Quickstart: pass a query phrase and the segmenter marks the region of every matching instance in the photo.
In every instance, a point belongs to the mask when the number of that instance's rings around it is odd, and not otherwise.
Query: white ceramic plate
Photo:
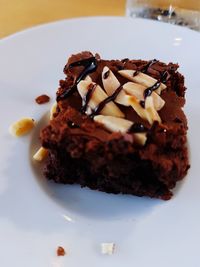
[[[144,20],[136,20],[124,18],[107,18],[103,17],[67,20],[41,26],[21,32],[0,41],[0,151],[0,266],[5,267],[62,267],[66,266],[73,267],[81,266],[150,267],[196,267],[200,266],[199,248],[200,244],[200,179],[199,175],[200,149],[199,139],[200,127],[200,56],[199,52],[200,44],[200,35],[190,30],[165,24]],[[180,64],[180,71],[185,75],[186,83],[188,88],[186,112],[189,120],[189,143],[191,155],[191,168],[185,180],[176,188],[174,197],[168,202],[152,199],[118,195],[111,195],[85,189],[81,189],[77,186],[65,186],[47,182],[43,177],[39,166],[33,163],[31,158],[33,153],[39,145],[38,140],[38,134],[50,107],[51,103],[40,106],[34,103],[35,97],[43,93],[49,94],[53,100],[58,84],[58,80],[64,77],[62,70],[69,55],[83,50],[89,50],[100,53],[103,58],[136,58],[151,59],[156,58],[166,62],[172,61]],[[30,116],[38,120],[38,125],[31,135],[17,139],[10,136],[8,130],[9,124],[24,116]],[[116,246],[115,253],[111,256],[101,254],[100,246],[101,242],[114,242]],[[62,246],[67,250],[67,255],[63,257],[56,257],[56,246]]]

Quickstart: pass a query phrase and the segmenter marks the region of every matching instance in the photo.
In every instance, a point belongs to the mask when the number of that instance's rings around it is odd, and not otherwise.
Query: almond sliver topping
[[[112,71],[106,66],[105,66],[102,73],[102,79],[103,85],[105,90],[109,97],[110,96],[120,87],[120,84],[118,80]],[[126,94],[122,89],[116,98],[115,101],[115,102],[123,105],[128,106],[128,104]],[[108,73],[107,74],[107,75],[104,74]]]
[[[98,122],[99,123],[103,124],[103,125],[108,131],[113,132],[119,132],[123,134],[127,132],[133,124],[133,122],[128,120],[111,116],[108,116],[98,115],[94,117],[94,121]]]
[[[119,132],[123,134],[127,133],[131,127],[134,123],[131,121],[125,119],[113,117],[111,116],[109,116],[98,115],[94,117],[94,121],[95,121],[103,125],[104,128],[111,132]],[[146,138],[146,133],[134,133],[135,140],[137,144],[143,145],[145,144],[147,137]]]
[[[126,106],[132,106],[132,107],[140,117],[148,121],[151,125],[155,119],[159,121],[160,121],[160,118],[156,110],[160,110],[163,106],[165,102],[163,101],[161,97],[154,92],[152,94],[153,100],[155,99],[156,100],[151,103],[153,106],[148,110],[146,109],[141,106],[140,103],[141,100],[144,100],[144,92],[146,88],[146,87],[140,84],[135,83],[131,82],[129,82],[123,85],[123,89],[118,95],[115,100],[116,103]],[[116,90],[116,89],[120,87],[120,84],[118,80],[112,71],[106,66],[105,66],[102,73],[102,80],[104,88],[108,95],[112,95]],[[154,103],[156,105],[154,108]]]
[[[96,87],[92,94],[90,99],[88,103],[88,106],[93,110],[103,101],[109,96],[105,93],[105,92],[100,86],[96,84]],[[110,102],[106,104],[104,108],[102,109],[100,113],[104,115],[109,115],[117,117],[124,117],[124,115],[114,102],[110,101]],[[77,86],[79,94],[81,95],[82,99],[84,99],[90,89],[90,84],[95,85],[95,83],[90,83],[92,82],[82,80],[82,81],[79,82]]]
[[[146,87],[147,88],[153,86],[157,81],[157,80],[150,76],[141,72],[134,76],[135,70],[121,70],[117,72],[122,76],[134,82],[142,85]],[[156,93],[160,94],[162,90],[166,89],[166,85],[162,83],[161,84],[155,91]]]
[[[136,97],[139,101],[144,100],[144,92],[146,88],[142,85],[132,82],[128,82],[122,86],[125,92]],[[153,104],[156,110],[159,110],[164,106],[165,102],[157,93],[153,92],[152,93],[151,95],[153,99]]]

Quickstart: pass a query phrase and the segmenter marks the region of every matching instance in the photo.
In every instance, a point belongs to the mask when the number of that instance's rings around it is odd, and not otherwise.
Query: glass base
[[[138,17],[156,20],[178,25],[183,26],[185,26],[194,30],[200,31],[200,12],[198,11],[188,10],[186,9],[174,8],[171,6],[167,9],[163,9],[154,7],[144,6],[138,6],[140,5],[132,7],[127,7],[126,11],[126,15],[132,17]]]

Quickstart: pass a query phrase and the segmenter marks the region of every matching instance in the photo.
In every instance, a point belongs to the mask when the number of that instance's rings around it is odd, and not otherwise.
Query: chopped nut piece
[[[46,95],[44,94],[39,96],[35,99],[36,103],[41,104],[43,104],[49,102],[50,98],[48,95]]]
[[[57,256],[64,256],[66,253],[63,247],[59,246],[57,249]]]
[[[9,130],[10,134],[16,137],[19,137],[26,134],[32,130],[32,129],[35,125],[35,121],[31,118],[30,118],[26,117],[28,118],[23,118],[20,120],[12,124],[9,128]]]
[[[33,155],[33,159],[40,162],[44,160],[47,156],[48,154],[48,150],[42,147]]]
[[[115,248],[115,244],[113,243],[101,243],[101,250],[102,254],[112,255],[114,252]]]

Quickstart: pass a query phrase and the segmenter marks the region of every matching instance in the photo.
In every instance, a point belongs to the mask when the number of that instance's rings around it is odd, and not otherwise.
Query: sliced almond
[[[96,115],[98,116],[94,116],[94,121],[98,122],[99,123],[103,124],[103,125],[108,131],[113,132],[119,132],[123,134],[127,132],[133,124],[133,122],[128,120],[111,116]]]
[[[147,88],[143,86],[143,85],[132,82],[128,82],[123,85],[123,87],[124,91],[130,95],[136,96],[135,97],[139,100],[144,100],[144,90]]]
[[[104,92],[104,90],[98,85],[96,85],[96,87],[88,104],[89,107],[93,110],[104,100],[109,96]],[[106,104],[104,108],[102,109],[100,113],[104,115],[109,115],[117,117],[124,117],[124,115],[116,105],[114,102],[110,101],[110,102]],[[82,98],[84,98],[87,93],[89,89],[90,84],[91,86],[91,82],[82,80],[82,81],[79,82],[77,87],[78,89],[78,91]],[[93,84],[95,85],[95,83],[92,83]]]
[[[134,133],[134,136],[136,143],[141,144],[139,145],[144,146],[146,142],[147,138],[147,137],[146,133]]]
[[[129,104],[136,112],[142,119],[146,120],[151,124],[153,123],[153,119],[150,112],[145,108],[144,108],[140,105],[140,101],[137,100],[139,99],[135,99],[137,98],[133,96],[129,96]]]
[[[132,82],[127,82],[127,83],[123,85],[123,90],[124,88],[125,92],[136,97],[136,98],[140,100],[144,100],[144,92],[146,88],[142,85]],[[157,93],[153,92],[152,93],[151,95],[153,99],[153,103],[156,110],[159,110],[164,106],[165,102]]]
[[[165,103],[162,99],[158,94],[154,92],[152,93],[153,101],[154,106],[151,107],[151,109],[147,110],[143,108],[140,104],[140,100],[144,100],[144,91],[146,87],[140,84],[135,83],[131,82],[129,82],[122,86],[124,90],[122,90],[114,101],[118,103],[127,106],[132,106],[133,108],[140,117],[152,124],[154,120],[155,119],[160,121],[160,119],[156,111],[161,109]],[[120,84],[118,80],[111,70],[106,66],[105,66],[102,73],[102,80],[104,87],[104,88],[108,95],[112,95],[115,91],[118,87],[119,89]],[[153,108],[157,110],[154,111]]]
[[[149,121],[151,125],[152,124],[153,124],[154,121],[159,121],[157,122],[161,123],[161,119],[157,111],[155,110],[152,96],[150,96],[146,98],[145,103],[145,108],[150,115],[150,117],[151,121]]]
[[[118,71],[119,74],[128,79],[131,81],[135,82],[142,85],[146,87],[150,87],[154,85],[157,81],[157,80],[150,76],[141,72],[134,76],[135,70],[122,70]],[[162,90],[166,89],[166,85],[162,83],[161,84],[155,92],[159,94],[160,94]]]
[[[152,93],[153,103],[153,104],[156,110],[158,111],[162,109],[165,104],[165,102],[160,96],[160,95],[154,92]]]
[[[103,68],[102,75],[102,80],[104,88],[106,92],[109,96],[113,94],[115,91],[120,85],[120,84],[118,80],[111,70],[106,66]]]
[[[84,80],[90,82],[92,82],[92,80],[90,76],[88,75],[87,75]]]
[[[98,115],[94,117],[94,119],[95,121],[103,125],[105,129],[106,129],[111,132],[119,132],[123,134],[127,133],[131,127],[134,123],[131,121],[125,119],[113,117],[114,116],[108,116]],[[147,137],[146,138],[146,133],[134,133],[135,140],[137,144],[143,145],[145,144]]]
[[[105,66],[102,73],[102,79],[103,85],[105,90],[109,97],[110,96],[116,91],[116,89],[120,87],[120,84],[118,80],[112,71],[106,66]],[[128,106],[128,100],[126,96],[126,93],[122,90],[121,90],[115,100],[116,103],[121,104],[127,106]],[[108,71],[108,76],[107,74],[105,78],[105,75]]]

